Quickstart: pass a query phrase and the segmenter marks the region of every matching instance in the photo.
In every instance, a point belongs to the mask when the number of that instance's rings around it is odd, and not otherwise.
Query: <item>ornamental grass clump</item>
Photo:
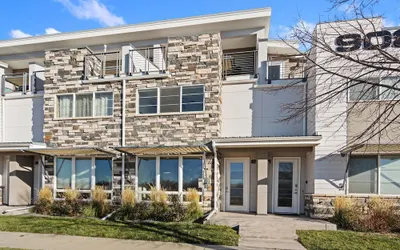
[[[156,190],[158,189],[154,186],[151,186],[150,189],[150,200],[154,203],[167,203],[168,199],[168,196],[165,190],[164,189]]]
[[[186,216],[186,220],[188,220],[193,221],[198,219],[204,215],[202,214],[204,214],[199,202],[200,200],[200,195],[199,195],[197,190],[193,188],[189,188],[186,195],[186,200],[190,203],[187,205]]]
[[[135,193],[133,189],[129,187],[126,188],[126,189],[122,191],[121,198],[122,206],[125,207],[134,207],[135,203]]]
[[[92,203],[91,205],[95,211],[96,217],[103,217],[109,213],[111,209],[111,207],[108,201],[107,200],[108,196],[104,189],[104,187],[100,186],[96,186],[94,190],[92,192]]]
[[[45,186],[40,190],[38,194],[38,198],[34,205],[32,209],[32,212],[45,215],[49,215],[52,214],[52,205],[54,200],[53,199],[53,193],[50,187]]]

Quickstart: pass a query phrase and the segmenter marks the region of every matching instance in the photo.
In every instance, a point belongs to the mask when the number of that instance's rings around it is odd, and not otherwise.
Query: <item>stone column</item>
[[[268,211],[267,212],[268,204],[268,161],[267,157],[262,157],[257,160],[257,165],[258,169],[257,174],[257,214],[262,214],[266,215]]]

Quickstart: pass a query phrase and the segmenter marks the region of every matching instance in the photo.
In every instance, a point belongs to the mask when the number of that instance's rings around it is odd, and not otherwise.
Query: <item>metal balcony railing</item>
[[[266,69],[267,71],[266,73],[268,84],[274,83],[275,84],[295,83],[296,81],[300,82],[304,82],[306,79],[306,74],[305,61],[302,56],[281,56],[279,57],[275,57],[268,60]]]
[[[28,73],[14,73],[16,74],[10,73],[12,74],[7,74],[2,76],[1,81],[1,95],[6,95],[4,94],[20,92],[26,94],[29,90]]]
[[[116,51],[112,52],[94,53],[90,53],[85,56],[84,65],[84,69],[85,79],[90,79],[88,78],[94,77],[103,78],[109,76],[119,76],[121,69],[121,55],[120,51]]]
[[[139,48],[133,49],[129,51],[129,75],[140,74],[149,74],[153,73],[162,74],[166,72],[167,66],[167,49],[164,45],[159,47]]]
[[[238,52],[224,53],[223,58],[223,75],[225,79],[228,76],[243,75],[247,75],[256,76],[257,50],[252,50],[250,51],[242,51]]]

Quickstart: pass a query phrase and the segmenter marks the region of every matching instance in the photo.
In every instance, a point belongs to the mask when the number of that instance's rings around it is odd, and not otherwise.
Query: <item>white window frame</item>
[[[146,194],[150,194],[152,191],[139,191],[139,182],[138,173],[139,167],[138,162],[139,164],[139,158],[156,158],[156,189],[159,190],[161,189],[160,176],[161,178],[160,171],[160,158],[178,158],[178,191],[164,191],[168,195],[178,195],[182,203],[183,199],[183,196],[187,194],[187,192],[183,190],[183,158],[198,158],[202,160],[202,177],[203,181],[205,172],[204,170],[206,162],[205,159],[205,154],[202,155],[185,155],[181,156],[175,155],[165,155],[149,156],[151,155],[136,156],[135,170],[135,174],[136,178],[135,183],[136,197],[138,201],[142,201],[141,195]],[[202,192],[197,192],[203,200],[204,187]],[[204,181],[203,184],[204,186]]]
[[[81,193],[89,193],[91,199],[92,191],[95,190],[95,170],[96,168],[95,163],[96,159],[109,159],[111,162],[111,167],[112,179],[113,179],[113,158],[109,157],[93,157],[77,156],[79,157],[73,156],[62,156],[58,157],[54,157],[54,166],[53,191],[53,198],[56,200],[63,200],[63,198],[57,198],[57,193],[63,193],[68,190],[66,189],[58,189],[57,186],[57,159],[60,158],[71,159],[72,163],[71,180],[71,189],[75,190],[76,164],[76,160],[79,159],[91,159],[92,164],[91,171],[91,188],[88,190],[77,190]],[[113,180],[111,182],[111,189],[109,190],[104,190],[107,194],[111,194],[111,199],[113,193],[114,185]]]
[[[115,106],[114,99],[114,92],[110,91],[97,91],[95,92],[89,92],[75,93],[71,93],[59,94],[55,95],[55,104],[54,102],[55,118],[58,119],[79,119],[96,118],[113,117],[114,113],[114,104]],[[111,115],[101,116],[96,116],[95,113],[95,106],[96,94],[100,94],[101,93],[106,93],[111,94],[112,98],[112,111]],[[77,117],[76,114],[76,96],[79,95],[89,95],[91,94],[92,96],[92,116],[81,117]],[[72,107],[73,111],[72,113],[72,117],[60,117],[59,115],[58,104],[59,102],[58,97],[61,96],[72,96],[73,98],[73,103]]]
[[[400,196],[400,194],[381,194],[381,185],[380,181],[381,167],[381,157],[390,156],[398,156],[400,159],[400,155],[392,154],[385,155],[379,154],[376,154],[372,155],[354,155],[355,157],[360,156],[366,156],[375,157],[377,160],[377,168],[376,170],[377,176],[376,180],[377,184],[377,192],[375,193],[353,193],[349,192],[349,178],[348,173],[349,175],[349,170],[347,171],[345,179],[346,185],[345,193],[346,195],[359,196],[383,196],[385,197]]]
[[[154,88],[138,89],[136,91],[136,97],[137,95],[136,102],[136,114],[139,115],[147,116],[152,115],[158,115],[179,114],[185,114],[196,113],[200,113],[205,111],[205,85],[203,84],[195,84],[191,85],[172,86],[164,87],[158,87]],[[203,99],[202,101],[203,105],[202,110],[196,111],[192,111],[184,112],[182,111],[182,107],[183,103],[182,102],[183,92],[183,88],[188,87],[197,87],[202,85],[203,89]],[[160,110],[161,105],[160,101],[161,101],[160,89],[164,89],[165,88],[180,88],[180,104],[179,102],[180,107],[180,111],[178,112],[165,112],[161,113]],[[154,90],[157,89],[157,113],[145,113],[141,114],[140,111],[140,91],[143,90]]]

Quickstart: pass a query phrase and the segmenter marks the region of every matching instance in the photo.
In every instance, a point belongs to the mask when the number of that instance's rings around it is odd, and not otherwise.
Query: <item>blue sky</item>
[[[177,0],[163,1],[159,0],[147,1],[121,0],[16,0],[12,1],[3,1],[2,6],[0,40],[60,32],[65,32],[88,29],[128,24],[199,15],[247,9],[265,7],[272,7],[272,19],[270,36],[276,37],[289,31],[289,27],[295,25],[300,16],[310,26],[320,21],[334,20],[335,15],[343,16],[348,11],[348,6],[341,6],[338,10],[328,11],[331,5],[328,0],[221,0],[205,0],[199,1]],[[400,2],[395,0],[382,0],[380,4],[375,7],[374,12],[384,15],[386,24],[390,26],[396,26],[400,24],[400,15],[396,14],[400,12]]]

